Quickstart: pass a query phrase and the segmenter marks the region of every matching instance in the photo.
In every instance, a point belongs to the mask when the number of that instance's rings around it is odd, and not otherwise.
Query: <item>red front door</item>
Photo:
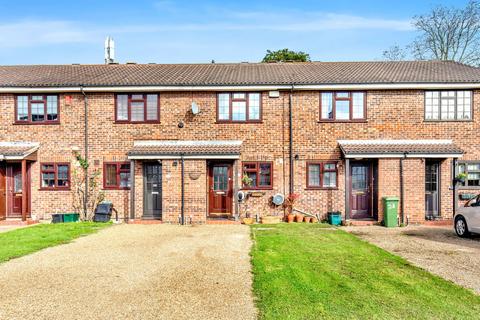
[[[6,191],[6,168],[4,164],[0,162],[0,220],[2,220],[6,219]]]
[[[21,164],[13,164],[7,166],[7,175],[8,179],[7,190],[7,194],[9,205],[8,216],[17,217],[21,216],[22,212],[22,196],[23,192],[22,187],[22,179]]]
[[[209,164],[209,217],[216,217],[227,216],[231,215],[232,209],[233,182],[232,175],[232,163],[227,163],[213,162]]]
[[[350,217],[353,219],[357,219],[372,218],[372,212],[371,208],[372,198],[372,171],[370,163],[360,162],[356,163],[352,163],[350,175],[351,187],[350,193],[351,197],[351,213]]]

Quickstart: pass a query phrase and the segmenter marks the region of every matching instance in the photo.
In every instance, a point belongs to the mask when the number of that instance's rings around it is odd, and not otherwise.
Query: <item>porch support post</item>
[[[21,163],[22,186],[22,212],[21,210],[22,217],[22,221],[26,221],[27,217],[27,211],[28,201],[27,194],[28,190],[27,183],[27,163],[25,159],[23,159]]]
[[[130,160],[130,180],[131,184],[130,189],[130,216],[133,221],[135,218],[135,160]],[[128,219],[128,216],[125,217]]]
[[[345,218],[346,220],[350,219],[350,162],[349,158],[346,158],[345,161]]]

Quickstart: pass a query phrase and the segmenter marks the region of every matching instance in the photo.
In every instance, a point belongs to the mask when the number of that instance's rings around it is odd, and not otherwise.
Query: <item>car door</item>
[[[477,196],[476,201],[472,202],[468,215],[467,221],[468,227],[471,232],[480,233],[480,196]]]

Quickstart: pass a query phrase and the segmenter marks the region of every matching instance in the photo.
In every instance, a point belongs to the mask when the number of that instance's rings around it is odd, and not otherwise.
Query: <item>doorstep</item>
[[[128,224],[139,224],[146,225],[159,224],[163,224],[163,222],[162,220],[152,219],[129,219],[125,222]]]
[[[211,225],[237,225],[241,224],[241,221],[230,220],[226,219],[207,219],[206,222],[206,224]]]
[[[453,226],[453,219],[444,219],[442,220],[427,220],[422,223],[423,225],[428,226]]]
[[[39,220],[37,220],[27,219],[26,221],[22,221],[21,219],[12,218],[8,218],[5,220],[0,221],[0,226],[17,226],[15,225],[22,226],[26,226],[35,224],[39,223]]]
[[[373,219],[351,219],[343,222],[343,225],[348,226],[370,226],[377,225],[378,223],[378,221]]]

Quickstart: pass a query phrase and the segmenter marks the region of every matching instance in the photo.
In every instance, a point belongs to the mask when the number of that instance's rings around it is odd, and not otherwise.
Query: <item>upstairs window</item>
[[[425,91],[425,119],[428,120],[455,121],[464,121],[472,119],[472,91]]]
[[[217,122],[260,122],[262,117],[261,102],[261,93],[239,93],[219,93],[217,97]]]
[[[365,92],[320,92],[320,121],[351,121],[366,120],[366,97]]]
[[[314,189],[322,189],[337,188],[337,162],[308,162],[307,165],[307,188]]]
[[[243,188],[248,189],[270,189],[272,186],[272,162],[243,162]],[[251,180],[251,186],[245,184],[246,176]]]
[[[42,163],[40,168],[41,172],[41,189],[54,190],[70,189],[70,167],[68,163]]]
[[[116,122],[123,123],[138,123],[159,122],[160,113],[159,98],[158,94],[116,94],[115,117]]]
[[[59,123],[59,99],[57,95],[16,95],[15,112],[15,123],[36,124],[50,124]]]
[[[104,189],[129,189],[131,184],[130,179],[130,163],[126,162],[109,162],[104,164]]]

